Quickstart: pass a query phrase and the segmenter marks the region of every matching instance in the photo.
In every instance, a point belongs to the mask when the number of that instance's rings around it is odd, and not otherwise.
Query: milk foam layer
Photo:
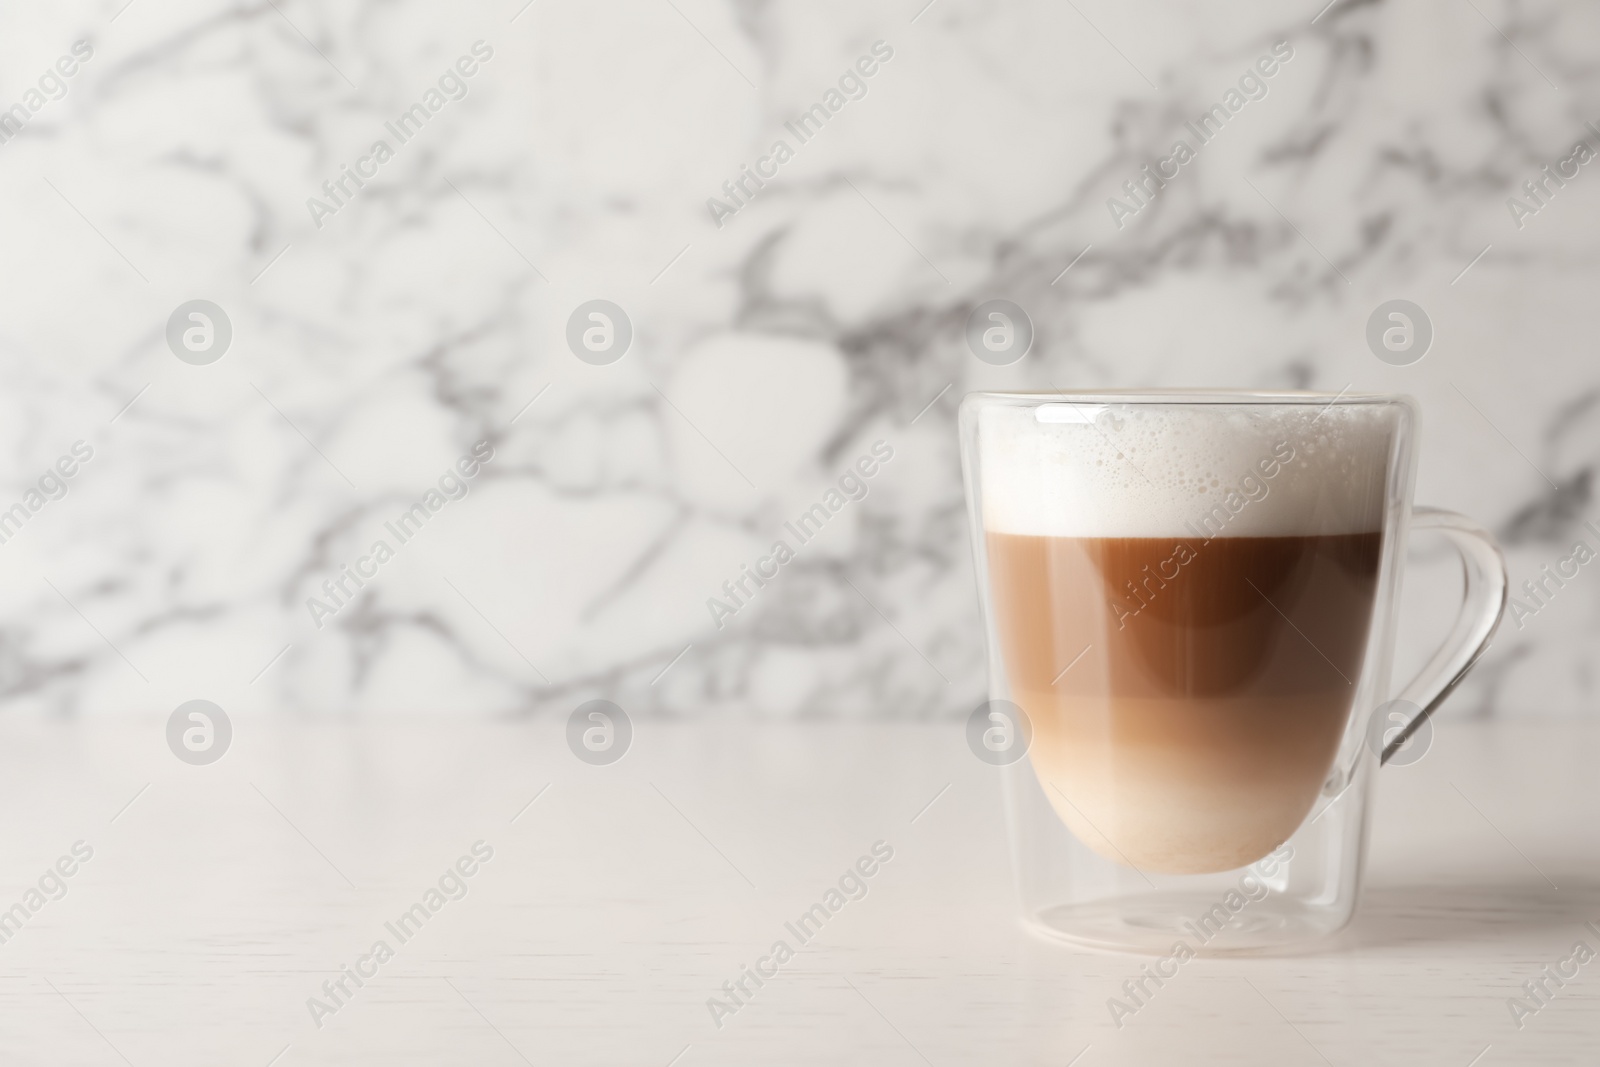
[[[1390,452],[1402,410],[1393,405],[1111,405],[1042,402],[1036,405],[986,405],[977,412],[984,526],[990,531],[1052,537],[1280,536],[1371,532],[1381,529]]]

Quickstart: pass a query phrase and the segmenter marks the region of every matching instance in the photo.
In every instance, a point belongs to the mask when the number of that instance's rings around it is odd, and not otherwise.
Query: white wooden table
[[[1367,895],[1355,925],[1318,955],[1253,961],[1192,961],[1119,1030],[1105,1004],[1142,960],[1076,952],[1032,940],[1016,925],[994,773],[966,751],[960,725],[638,724],[633,750],[609,768],[583,765],[565,747],[562,720],[319,722],[239,719],[230,752],[208,768],[184,765],[166,748],[163,719],[65,723],[7,721],[0,789],[0,909],[23,901],[25,917],[0,946],[0,1063],[105,1065],[614,1064],[1081,1064],[1435,1065],[1600,1063],[1600,961],[1589,963],[1518,1030],[1506,1002],[1581,940],[1600,950],[1600,841],[1600,727],[1442,723],[1426,759],[1382,772]],[[894,853],[825,927],[717,1027],[706,1002],[756,960],[878,840]],[[492,853],[402,941],[388,928],[480,840]],[[335,1001],[322,987],[358,965],[370,975]],[[380,964],[368,954],[381,939],[393,952]],[[78,840],[94,851],[87,861],[69,859]]]

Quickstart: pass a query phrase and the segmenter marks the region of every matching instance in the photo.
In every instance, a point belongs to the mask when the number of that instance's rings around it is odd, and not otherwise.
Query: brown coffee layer
[[[1253,862],[1285,840],[1307,815],[1336,755],[1359,678],[1376,590],[1382,536],[1376,532],[1298,537],[1164,538],[1058,538],[998,533],[987,535],[990,576],[1002,652],[1014,698],[1029,715],[1034,731],[1030,760],[1056,811],[1078,836],[1106,857],[1152,872],[1195,873],[1228,870]]]

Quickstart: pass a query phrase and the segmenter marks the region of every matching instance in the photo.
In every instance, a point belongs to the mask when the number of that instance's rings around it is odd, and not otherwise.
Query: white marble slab
[[[1566,554],[1593,505],[1600,394],[1591,348],[1600,181],[1587,167],[1518,221],[1506,201],[1600,120],[1593,6],[1575,3],[1362,4],[1007,3],[478,0],[457,4],[76,0],[0,10],[0,109],[26,94],[81,39],[94,53],[0,150],[0,431],[6,507],[80,439],[95,457],[0,550],[0,695],[18,709],[131,713],[204,696],[242,712],[290,704],[324,713],[565,710],[603,692],[643,715],[723,709],[763,715],[951,715],[970,707],[984,686],[952,428],[955,402],[968,389],[1197,385],[1410,391],[1426,411],[1419,496],[1475,515],[1500,531],[1518,584]],[[1598,581],[1586,572],[1546,607],[1510,627],[1455,706],[1464,714],[1585,713],[1594,706]],[[881,438],[895,455],[869,493],[721,630],[705,605],[858,455]],[[306,603],[480,439],[496,454],[473,488],[319,630]],[[1280,41],[1293,55],[1149,205],[1117,227],[1107,202]],[[1009,368],[980,364],[961,341],[970,307],[995,295],[1021,303],[1037,326],[1035,352]],[[1397,296],[1422,305],[1437,335],[1421,363],[1389,367],[1362,340],[1371,310]],[[635,339],[620,363],[591,367],[566,348],[566,321],[579,304],[599,297],[626,309]],[[172,310],[199,297],[225,308],[235,339],[217,364],[181,364],[163,339]],[[405,144],[387,129],[481,40],[492,54]],[[1415,660],[1442,623],[1451,565],[1425,556],[1406,649]],[[805,143],[786,129],[879,43],[891,54]],[[786,137],[794,155],[720,227],[706,203]],[[331,215],[308,205],[347,165],[377,171]],[[394,158],[363,164],[383,138]]]

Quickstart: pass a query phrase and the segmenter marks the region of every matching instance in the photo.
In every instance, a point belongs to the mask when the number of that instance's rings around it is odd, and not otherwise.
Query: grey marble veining
[[[1425,410],[1418,500],[1472,513],[1501,535],[1517,587],[1567,556],[1590,519],[1600,432],[1600,374],[1592,357],[1600,171],[1586,162],[1534,202],[1525,186],[1600,138],[1600,14],[1580,3],[1274,4],[1075,3],[478,2],[163,4],[114,0],[0,12],[0,109],[20,101],[78,40],[93,52],[0,148],[0,408],[7,507],[81,440],[94,455],[0,547],[0,693],[11,706],[56,712],[158,710],[200,695],[237,710],[299,708],[318,713],[560,710],[604,694],[636,713],[949,716],[981,698],[984,668],[954,437],[955,403],[970,389],[1213,386],[1409,391]],[[1587,567],[1530,613],[1519,613],[1452,705],[1453,714],[1585,713],[1594,701],[1600,572]],[[893,458],[720,629],[707,605],[880,440]],[[963,341],[968,312],[995,296],[1024,306],[1037,328],[1033,352],[1006,368],[977,361]],[[1453,562],[1418,545],[1400,663],[1418,661],[1453,607]],[[1434,323],[1432,350],[1409,367],[1380,363],[1363,340],[1372,309],[1394,297],[1416,301]],[[191,367],[168,350],[167,316],[197,297],[224,308],[234,337],[221,361]],[[594,298],[625,309],[634,339],[620,362],[591,366],[568,350],[568,317]],[[1291,53],[1204,144],[1189,129],[1280,44]],[[328,617],[306,605],[382,540],[393,554]],[[1124,187],[1182,140],[1194,153],[1137,212]],[[731,215],[710,206],[782,140],[792,152]],[[403,544],[386,528],[433,488],[448,502]],[[842,107],[803,141],[788,126],[844,83]],[[433,92],[441,104],[403,141],[390,126]],[[439,488],[479,441],[493,457]],[[330,196],[348,167],[370,176]]]

